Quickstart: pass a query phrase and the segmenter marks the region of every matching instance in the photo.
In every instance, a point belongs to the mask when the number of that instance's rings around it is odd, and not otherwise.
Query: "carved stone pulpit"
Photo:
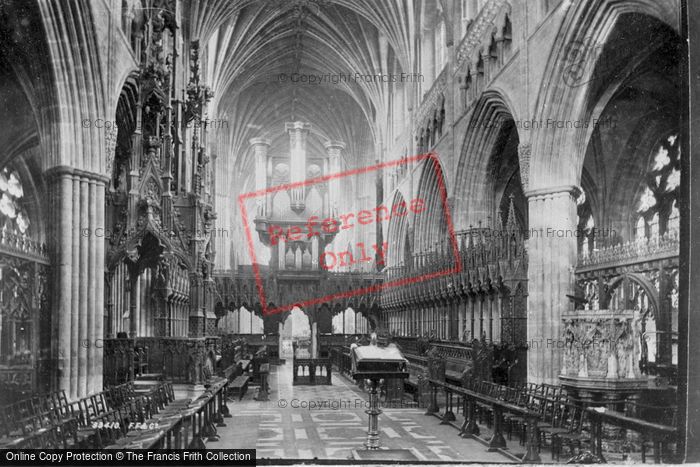
[[[395,345],[391,344],[385,347],[380,347],[373,343],[369,345],[353,347],[351,356],[353,372],[353,378],[358,381],[369,380],[369,401],[370,405],[366,412],[369,416],[368,427],[368,436],[365,445],[366,449],[371,450],[379,449],[378,415],[382,412],[379,408],[378,392],[377,390],[380,380],[401,379],[408,378],[409,374],[406,369],[407,361]]]
[[[561,384],[579,392],[579,397],[585,400],[602,399],[619,400],[619,396],[633,396],[650,387],[651,379],[641,373],[639,364],[641,357],[643,341],[639,313],[632,310],[578,310],[562,316],[564,330],[561,342],[547,343],[559,347],[562,359]]]

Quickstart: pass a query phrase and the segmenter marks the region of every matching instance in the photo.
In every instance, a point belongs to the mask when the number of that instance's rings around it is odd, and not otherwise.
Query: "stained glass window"
[[[19,175],[14,171],[5,168],[0,173],[0,226],[22,234],[28,234],[30,226],[29,216],[23,206],[24,198],[24,190]]]

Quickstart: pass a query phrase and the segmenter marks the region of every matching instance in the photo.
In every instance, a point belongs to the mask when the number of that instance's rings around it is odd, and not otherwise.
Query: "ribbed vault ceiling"
[[[284,152],[288,146],[283,123],[293,120],[309,121],[314,127],[309,149],[313,153],[323,153],[322,143],[327,139],[342,140],[347,144],[345,156],[351,166],[374,162],[388,125],[387,116],[389,85],[376,80],[350,80],[336,83],[312,84],[291,82],[292,75],[300,76],[338,74],[386,75],[412,69],[413,2],[409,0],[376,1],[372,0],[194,0],[187,3],[186,15],[191,36],[210,45],[211,84],[215,95],[212,105],[219,117],[229,121],[228,133],[219,135],[219,156],[234,157],[235,168],[246,171],[250,167],[248,139],[264,135],[273,141],[272,154]]]

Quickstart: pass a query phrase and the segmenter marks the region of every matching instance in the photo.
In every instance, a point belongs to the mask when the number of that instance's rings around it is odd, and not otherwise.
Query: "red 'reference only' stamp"
[[[408,285],[460,272],[461,268],[459,250],[447,201],[447,194],[441,167],[436,153],[428,153],[307,179],[299,182],[285,183],[240,195],[238,201],[263,316],[289,311],[296,306],[302,307],[322,304],[340,298],[346,298],[376,292],[383,289]],[[266,298],[263,281],[255,249],[254,233],[251,231],[246,201],[253,199],[264,205],[266,199],[282,192],[287,193],[306,192],[309,187],[327,185],[344,178],[353,177],[407,164],[425,162],[425,170],[433,170],[436,176],[438,192],[454,263],[451,267],[425,274],[418,274],[393,280],[386,280],[381,284],[315,297],[302,301],[270,307]],[[318,262],[314,266],[316,270],[334,272],[342,267],[374,262],[378,269],[388,265],[389,241],[384,240],[379,244],[368,244],[357,242],[355,251],[333,245],[333,237],[341,232],[373,225],[378,229],[395,218],[426,215],[430,207],[423,198],[415,197],[407,201],[403,201],[389,205],[382,203],[371,209],[364,209],[325,216],[314,210],[307,214],[302,207],[297,217],[276,219],[272,216],[261,222],[262,227],[258,228],[257,224],[260,219],[256,217],[256,230],[267,246],[276,249],[278,255],[290,254],[287,245],[306,243],[305,254],[314,255]],[[284,264],[284,256],[280,261]]]

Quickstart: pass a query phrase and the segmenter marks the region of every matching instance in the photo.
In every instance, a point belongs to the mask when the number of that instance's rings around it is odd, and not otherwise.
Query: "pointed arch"
[[[414,229],[414,253],[420,251],[435,251],[436,244],[443,242],[447,239],[449,231],[446,216],[443,196],[449,191],[447,187],[441,162],[437,156],[433,155],[422,163],[417,189],[416,199],[421,200],[425,210],[419,214],[415,214]]]
[[[405,250],[410,228],[409,226],[413,221],[407,216],[392,216],[389,222],[387,240],[392,247],[388,249],[388,261],[387,263],[390,268],[405,265],[406,259],[403,254]],[[395,206],[405,206],[406,201],[402,193],[397,190],[394,195],[390,209],[394,212]]]
[[[622,82],[633,74],[638,58],[663,45],[663,41],[660,36],[650,40],[650,35],[669,35],[656,27],[661,25],[679,36],[678,14],[673,2],[660,2],[649,0],[630,0],[615,2],[595,0],[584,3],[572,3],[557,35],[559,39],[552,48],[535,106],[538,111],[534,118],[543,121],[552,120],[558,122],[590,121],[603,109],[597,106],[606,91],[609,97]],[[594,128],[592,124],[586,128],[580,128],[563,131],[536,131],[533,136],[531,169],[532,173],[531,188],[543,188],[549,186],[577,185],[580,177],[587,146]],[[626,47],[618,45],[606,49],[624,17],[635,18],[638,37],[627,38],[643,47]],[[613,82],[612,87],[599,85]]]
[[[520,142],[519,132],[515,122],[519,121],[513,111],[513,107],[505,93],[497,90],[490,90],[483,93],[472,114],[459,156],[455,181],[454,203],[455,223],[458,229],[464,229],[472,225],[492,223],[502,203],[503,196],[507,194],[508,183],[498,183],[498,178],[513,181],[522,188],[522,180],[527,178],[527,174],[521,174],[518,155]],[[510,173],[502,172],[510,168]]]

